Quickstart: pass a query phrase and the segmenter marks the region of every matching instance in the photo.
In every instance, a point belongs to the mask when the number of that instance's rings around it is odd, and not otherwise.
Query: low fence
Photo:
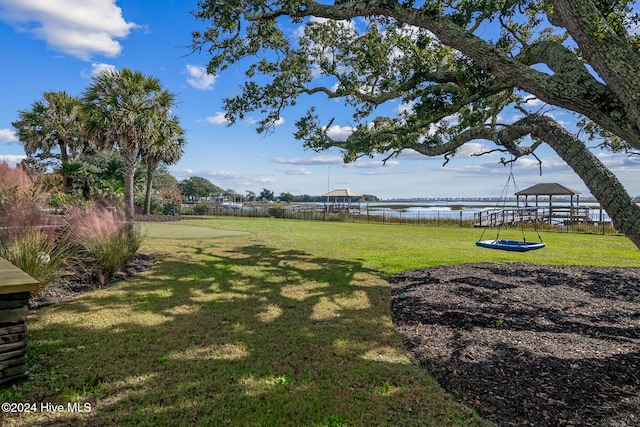
[[[423,225],[442,227],[478,227],[478,211],[461,209],[457,210],[432,210],[417,212],[388,208],[384,209],[364,207],[358,210],[331,212],[326,211],[323,205],[235,205],[231,206],[218,204],[199,204],[195,205],[182,205],[182,216],[196,215],[243,218],[267,218],[308,221],[323,221],[358,222],[388,224]],[[619,234],[617,230],[613,227],[607,215],[600,209],[587,209],[581,208],[580,213],[582,219],[578,221],[568,221],[563,217],[554,217],[551,221],[542,214],[529,214],[526,221],[521,224],[517,221],[505,222],[500,226],[505,227],[516,225],[520,227],[550,231],[595,234]],[[531,220],[537,217],[538,221]]]

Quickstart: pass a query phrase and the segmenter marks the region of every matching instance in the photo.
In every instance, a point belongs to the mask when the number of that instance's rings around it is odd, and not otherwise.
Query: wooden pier
[[[497,208],[493,209],[488,209],[474,214],[474,227],[496,227],[504,225],[513,225],[525,222],[532,222],[562,225],[593,222],[590,215],[590,208],[573,206],[563,207],[559,206],[550,208],[532,207]]]

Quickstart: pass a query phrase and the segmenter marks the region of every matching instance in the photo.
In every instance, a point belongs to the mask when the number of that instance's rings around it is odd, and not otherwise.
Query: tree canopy
[[[44,92],[43,99],[33,103],[30,110],[19,110],[19,120],[12,122],[28,156],[24,163],[43,172],[50,166],[54,166],[54,170],[64,176],[64,188],[67,193],[81,193],[85,198],[98,197],[119,198],[124,188],[125,208],[129,220],[133,219],[134,209],[133,199],[137,169],[141,162],[146,167],[147,187],[145,210],[149,210],[149,200],[155,171],[161,163],[168,164],[176,163],[182,155],[185,143],[184,132],[173,112],[175,95],[162,88],[159,79],[125,68],[118,70],[108,70],[95,75],[81,98],[69,95],[65,92]],[[104,152],[110,152],[118,155],[112,157]]]
[[[209,23],[207,31],[194,33],[194,49],[211,53],[208,72],[214,74],[230,66],[245,67],[247,79],[239,95],[225,100],[226,117],[233,124],[255,110],[263,114],[256,130],[268,133],[286,108],[295,104],[301,96],[315,95],[342,99],[352,110],[352,133],[344,140],[332,138],[329,127],[343,117],[321,117],[312,106],[296,123],[296,136],[315,151],[337,146],[343,150],[345,162],[380,153],[388,159],[409,148],[427,156],[444,156],[446,162],[463,144],[476,140],[490,141],[507,154],[505,162],[514,161],[523,156],[536,156],[536,150],[546,142],[582,179],[610,216],[615,226],[640,247],[640,211],[614,174],[600,162],[586,144],[629,153],[640,148],[640,39],[638,35],[639,16],[633,0],[506,0],[498,1],[456,0],[452,1],[338,0],[332,3],[309,0],[238,0],[230,2],[202,0],[195,15]],[[575,118],[569,128],[554,118],[556,111],[570,112]],[[381,113],[380,106],[390,101],[400,101],[395,114]],[[531,100],[543,101],[542,108]]]
[[[183,196],[192,199],[204,198],[206,197],[217,196],[223,193],[223,189],[215,185],[205,178],[196,176],[194,176],[177,183]]]
[[[263,190],[259,193],[258,198],[258,200],[265,201],[273,201],[275,200],[275,196],[274,192],[265,188],[263,188]]]
[[[127,220],[132,221],[134,217],[134,176],[143,156],[150,157],[152,152],[157,153],[165,143],[171,146],[183,133],[176,118],[171,116],[175,101],[175,95],[162,87],[159,79],[127,68],[119,70],[106,70],[93,77],[90,85],[85,91],[83,98],[86,117],[86,130],[97,147],[117,150],[122,155],[125,186],[125,208]]]
[[[65,192],[71,193],[73,184],[70,174],[66,173],[69,163],[76,159],[86,144],[86,139],[83,138],[83,124],[82,105],[80,99],[70,95],[63,91],[57,92],[45,92],[42,99],[33,103],[31,109],[18,111],[19,119],[11,124],[16,128],[19,139],[24,145],[25,152],[29,157],[38,154],[45,160],[57,156],[60,163],[57,165],[65,178],[64,182]],[[59,157],[52,153],[55,148],[59,150]]]

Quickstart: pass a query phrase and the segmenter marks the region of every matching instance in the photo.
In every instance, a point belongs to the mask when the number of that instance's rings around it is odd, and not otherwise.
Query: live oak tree
[[[404,0],[340,0],[320,3],[312,0],[201,0],[194,15],[208,22],[206,32],[194,32],[194,50],[205,50],[212,56],[207,71],[214,74],[231,66],[235,69],[246,65],[246,79],[240,95],[225,100],[226,117],[233,124],[255,110],[264,114],[256,130],[269,133],[284,109],[295,104],[303,94],[342,99],[352,110],[353,132],[344,140],[333,139],[328,131],[336,119],[322,118],[313,107],[297,121],[296,135],[307,147],[317,150],[340,146],[347,162],[365,155],[383,154],[388,159],[409,148],[427,156],[444,156],[447,161],[463,144],[476,140],[490,141],[514,160],[524,156],[536,156],[536,149],[546,142],[579,175],[610,216],[616,228],[640,247],[640,210],[614,174],[598,160],[587,144],[631,154],[640,148],[640,41],[637,33],[638,15],[634,2],[622,0]],[[381,115],[379,106],[396,99],[405,107],[392,115]],[[553,118],[559,111],[570,112],[576,118],[569,129]],[[545,103],[544,109],[531,106],[533,98]],[[286,21],[298,27],[294,33]]]
[[[210,182],[208,179],[201,177],[193,176],[178,183],[178,186],[183,196],[189,200],[194,202],[200,199],[210,197],[216,197],[222,194],[224,190]]]
[[[263,189],[258,196],[258,199],[262,201],[273,201],[275,200],[275,196],[274,192],[265,188],[263,188]]]

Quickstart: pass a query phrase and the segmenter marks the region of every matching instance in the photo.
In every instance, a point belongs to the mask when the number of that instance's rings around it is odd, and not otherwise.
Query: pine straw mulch
[[[565,267],[516,263],[479,263],[455,266],[427,268],[403,272],[391,277],[392,313],[395,326],[418,363],[430,371],[445,389],[477,410],[482,416],[500,426],[640,426],[640,268]]]

